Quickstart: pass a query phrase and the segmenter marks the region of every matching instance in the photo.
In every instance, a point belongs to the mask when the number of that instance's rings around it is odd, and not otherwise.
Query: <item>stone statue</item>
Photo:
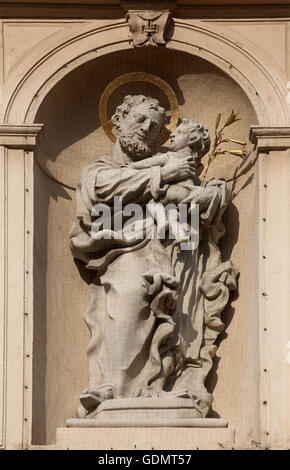
[[[131,409],[131,416],[139,413],[139,424],[145,416],[151,422],[164,419],[155,413],[156,408],[164,411],[176,422],[177,417],[205,418],[214,398],[207,392],[204,382],[211,368],[216,349],[215,340],[224,327],[220,316],[229,299],[229,291],[236,288],[236,273],[231,261],[222,262],[218,243],[225,230],[222,219],[229,197],[226,181],[214,179],[201,186],[199,175],[200,159],[210,149],[209,131],[195,120],[183,120],[169,139],[169,152],[158,153],[161,132],[164,126],[165,112],[157,100],[139,95],[126,97],[113,116],[112,121],[117,139],[112,154],[97,158],[82,170],[77,190],[77,218],[71,232],[71,249],[74,257],[82,262],[92,274],[91,301],[84,318],[92,336],[88,348],[90,375],[90,385],[80,396],[79,418],[96,419],[102,410],[122,410]],[[187,240],[191,229],[178,231],[188,235],[174,238],[168,233],[177,234],[179,221],[170,222],[167,211],[163,226],[165,237],[158,236],[158,210],[155,215],[150,237],[145,231],[147,220],[152,213],[145,208],[190,204],[199,204],[199,243],[191,249],[181,249],[181,243]],[[98,214],[94,209],[99,205],[108,207],[111,221],[120,216],[132,227],[136,220],[130,224],[130,215],[123,207],[132,203],[140,205],[142,214],[139,218],[139,236],[130,237],[101,227],[96,235],[94,229]],[[115,197],[122,198],[122,208],[117,215],[114,206]],[[181,408],[188,410],[185,415],[175,411]]]

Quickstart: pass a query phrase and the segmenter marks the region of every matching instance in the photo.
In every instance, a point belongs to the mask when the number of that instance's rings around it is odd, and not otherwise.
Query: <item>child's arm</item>
[[[171,151],[167,152],[168,159],[185,158],[189,158],[187,159],[194,158],[195,154],[189,147],[186,147],[186,148],[178,150],[179,151]]]
[[[135,162],[131,163],[128,165],[130,168],[137,169],[145,169],[149,168],[153,166],[162,166],[164,165],[166,160],[167,160],[167,154],[158,154],[158,155]]]

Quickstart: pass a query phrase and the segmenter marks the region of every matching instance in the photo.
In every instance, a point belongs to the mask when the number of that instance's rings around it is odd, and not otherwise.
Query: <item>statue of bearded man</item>
[[[173,241],[167,236],[164,241],[158,237],[155,229],[151,237],[128,238],[120,236],[93,236],[93,230],[97,205],[105,205],[110,208],[110,216],[114,220],[114,197],[121,197],[123,206],[130,203],[138,203],[144,211],[143,223],[147,222],[145,207],[149,201],[161,202],[169,184],[198,176],[193,161],[186,157],[176,159],[162,166],[154,165],[140,169],[131,163],[156,156],[166,113],[157,100],[139,95],[126,97],[112,118],[117,139],[112,154],[97,158],[82,170],[77,190],[77,218],[71,231],[71,249],[74,257],[82,262],[87,270],[91,271],[91,303],[83,316],[92,336],[88,348],[90,376],[89,387],[80,396],[82,407],[78,416],[93,416],[100,403],[112,399],[146,397],[150,398],[175,397],[187,397],[195,400],[199,417],[206,416],[212,400],[204,385],[204,381],[212,364],[212,357],[215,351],[214,341],[222,326],[220,315],[228,300],[228,292],[235,284],[231,263],[221,263],[217,241],[224,232],[221,219],[227,203],[227,189],[224,181],[214,180],[201,189],[197,180],[197,198],[203,201],[202,226],[202,241],[196,250],[181,252],[172,250]]]

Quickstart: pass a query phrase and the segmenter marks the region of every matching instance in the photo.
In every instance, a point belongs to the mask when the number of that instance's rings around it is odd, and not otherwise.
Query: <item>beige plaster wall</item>
[[[32,235],[33,152],[25,153],[26,137],[20,138],[18,147],[9,135],[0,146],[0,206],[1,220],[0,247],[2,259],[0,281],[1,302],[0,309],[0,447],[19,448],[30,446],[30,422],[33,421],[33,443],[45,444],[55,442],[55,428],[64,426],[65,418],[75,416],[80,390],[86,386],[88,371],[85,350],[89,335],[81,318],[89,298],[88,286],[81,278],[68,250],[68,234],[75,212],[74,192],[54,183],[34,164],[34,249],[32,261]],[[229,419],[231,438],[224,441],[227,448],[234,440],[236,448],[261,446],[283,448],[289,447],[289,359],[289,273],[289,154],[282,150],[260,155],[259,168],[253,167],[254,179],[234,200],[225,217],[228,231],[222,243],[224,257],[230,255],[240,269],[239,292],[224,315],[227,330],[221,337],[215,365],[207,384],[214,394],[213,415]],[[42,165],[58,178],[72,186],[76,184],[80,169],[96,155],[110,152],[111,145],[100,127],[97,106],[101,91],[117,75],[138,70],[154,73],[168,81],[177,93],[182,117],[194,116],[213,129],[216,112],[228,113],[233,106],[243,119],[234,127],[232,137],[247,139],[249,128],[257,119],[247,97],[233,81],[210,64],[196,57],[166,49],[143,49],[135,51],[127,44],[116,46],[130,49],[88,63],[72,72],[53,89],[40,108],[35,121],[45,123],[45,129],[38,155]],[[258,92],[262,90],[270,120],[259,125],[280,125],[278,100],[272,97],[269,76],[282,89],[280,99],[285,103],[290,77],[290,22],[283,8],[281,17],[270,18],[272,10],[264,7],[250,19],[248,8],[244,15],[230,8],[205,10],[178,9],[177,19],[185,24],[195,24],[194,18],[199,17],[198,27],[201,34],[186,28],[177,31],[176,40],[191,40],[182,47],[192,54],[205,55],[206,47],[218,63],[234,64],[230,74],[238,80],[244,75],[249,84],[243,88],[250,93],[253,86],[252,103],[260,110]],[[109,23],[108,9],[99,11],[95,21],[87,9],[80,19],[80,7],[67,19],[67,10],[45,9],[35,18],[35,6],[16,15],[0,7],[5,14],[0,22],[0,93],[1,109],[13,90],[19,101],[10,124],[22,123],[29,97],[55,72],[54,65],[62,69],[71,59],[69,47],[60,59],[62,41],[80,32]],[[123,446],[133,448],[138,433],[138,444],[163,448],[172,444],[176,435],[172,429],[163,430],[161,441],[154,431],[141,429],[136,433],[134,429],[124,433]],[[65,447],[70,440],[73,446],[84,445],[88,438],[99,442],[99,433],[82,431],[78,436],[63,428],[59,433],[60,446]],[[223,438],[215,434],[208,440],[202,432],[180,433],[188,449],[192,438],[214,448]],[[231,177],[235,161],[227,158],[212,169],[215,176]],[[158,90],[137,85],[134,91],[152,94],[168,105]],[[32,356],[31,334],[32,326],[32,301],[34,305],[33,370],[33,389],[30,381]],[[125,22],[122,31],[106,31],[109,42],[114,34],[122,40],[128,36]],[[118,449],[118,430],[114,430],[101,441],[106,446],[111,439]],[[110,110],[127,92],[134,92],[121,88],[112,99]],[[77,36],[72,52],[82,55],[82,40]],[[38,100],[35,94],[32,115],[46,91]],[[31,285],[32,264],[34,268],[34,292]],[[231,38],[231,61],[226,37]],[[213,34],[212,27],[220,28],[218,37]],[[97,35],[92,37],[92,48],[98,40]],[[29,83],[30,73],[36,63],[36,69]],[[44,55],[49,65],[41,67]],[[55,84],[63,72],[51,79]],[[16,88],[25,75],[21,89]],[[124,16],[119,12],[113,21]],[[248,175],[239,184],[239,188],[247,179]],[[7,148],[12,141],[15,148]],[[267,296],[259,297],[265,291]]]
[[[188,54],[162,49],[148,48],[117,53],[97,59],[78,68],[61,81],[49,94],[39,109],[35,122],[44,122],[45,130],[37,155],[41,165],[60,180],[75,187],[80,169],[97,155],[110,152],[111,144],[100,127],[98,115],[98,104],[100,96],[106,85],[116,76],[133,71],[144,71],[155,74],[168,81],[177,94],[181,117],[194,117],[207,124],[212,132],[217,113],[222,112],[225,118],[232,108],[240,113],[242,120],[234,126],[230,136],[247,140],[250,126],[257,123],[255,114],[244,92],[227,76],[215,67],[203,60]],[[68,235],[75,212],[75,193],[50,180],[36,166],[35,171],[35,192],[34,313],[35,317],[34,350],[33,444],[54,443],[56,428],[63,426],[66,418],[75,416],[79,392],[87,385],[88,369],[85,351],[89,336],[81,317],[89,301],[89,291],[73,262],[68,246]],[[225,257],[230,255],[241,271],[239,294],[225,313],[226,332],[221,337],[217,360],[208,381],[209,386],[215,397],[212,416],[220,416],[229,420],[230,426],[237,429],[239,440],[257,439],[259,428],[258,378],[259,374],[258,343],[257,273],[258,268],[257,249],[258,240],[255,220],[257,216],[257,173],[252,182],[238,195],[229,209],[226,217],[228,232],[223,242],[223,252]],[[160,91],[144,83],[122,87],[111,97],[110,110],[128,93],[143,93],[157,96],[168,109],[168,104]],[[231,178],[238,159],[228,157],[213,167],[212,176]]]

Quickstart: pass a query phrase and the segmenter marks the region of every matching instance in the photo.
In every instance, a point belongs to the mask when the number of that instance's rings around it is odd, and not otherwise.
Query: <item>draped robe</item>
[[[235,271],[230,261],[222,263],[217,242],[225,231],[221,219],[228,201],[227,187],[224,181],[214,180],[204,187],[196,186],[194,199],[203,201],[200,217],[200,243],[198,248],[192,251],[172,250],[172,239],[159,240],[155,230],[153,238],[132,239],[124,238],[97,238],[92,237],[93,225],[92,209],[97,204],[109,205],[113,219],[114,196],[122,197],[123,204],[138,203],[144,208],[148,202],[162,200],[168,186],[162,184],[160,166],[140,170],[132,169],[111,154],[95,160],[82,171],[77,189],[77,218],[71,230],[71,249],[74,257],[85,263],[86,269],[94,271],[95,275],[90,285],[91,301],[84,317],[91,334],[88,350],[90,366],[90,389],[97,389],[103,386],[112,388],[114,398],[146,396],[161,396],[165,394],[193,397],[198,405],[202,417],[208,413],[212,398],[205,388],[204,381],[212,365],[212,360],[216,347],[214,343],[223,326],[220,315],[229,298],[229,290],[235,288]],[[146,218],[144,209],[144,223]]]

